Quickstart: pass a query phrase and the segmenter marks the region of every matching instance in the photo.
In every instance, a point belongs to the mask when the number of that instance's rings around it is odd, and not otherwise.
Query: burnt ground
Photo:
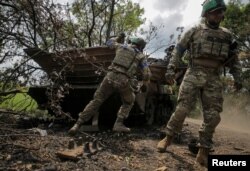
[[[188,144],[191,140],[197,137],[200,120],[186,119],[181,135],[175,137],[173,145],[164,153],[157,153],[156,146],[159,140],[164,137],[164,129],[157,127],[133,127],[132,133],[115,133],[109,130],[100,132],[90,133],[81,132],[76,137],[71,137],[66,134],[71,125],[59,124],[48,125],[47,123],[42,123],[31,129],[22,125],[17,125],[20,123],[15,123],[11,119],[7,120],[1,120],[0,127],[0,170],[7,171],[28,170],[45,171],[64,171],[75,170],[79,171],[83,170],[90,171],[133,171],[176,170],[180,171],[207,170],[195,164],[195,154],[189,151]],[[249,127],[242,129],[234,128],[233,124],[222,123],[216,131],[214,138],[214,148],[211,154],[245,154],[250,155],[250,136]],[[57,152],[63,149],[67,149],[70,139],[78,139],[78,137],[82,137],[84,145],[88,142],[97,142],[100,147],[95,151],[89,151],[79,156],[76,160],[64,159],[58,157]],[[46,130],[47,135],[42,132],[38,133],[42,130]]]

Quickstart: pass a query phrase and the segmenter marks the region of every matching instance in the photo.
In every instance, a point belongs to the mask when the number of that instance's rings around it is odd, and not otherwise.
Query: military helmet
[[[146,45],[146,44],[145,40],[139,37],[134,37],[130,39],[130,42],[133,44],[140,46],[141,49],[144,49]]]
[[[204,17],[207,12],[210,12],[214,10],[221,9],[226,10],[226,5],[224,1],[225,0],[205,0],[203,4],[202,3],[203,9],[202,7],[202,12],[201,16]]]

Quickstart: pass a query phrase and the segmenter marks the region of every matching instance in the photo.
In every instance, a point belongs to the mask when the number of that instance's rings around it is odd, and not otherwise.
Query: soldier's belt
[[[190,67],[200,67],[198,66],[204,67],[217,69],[218,68],[221,66],[221,61],[217,60],[203,59],[193,59],[192,62],[192,66]]]
[[[110,69],[110,71],[112,71],[114,73],[124,75],[128,77],[129,78],[130,78],[132,77],[127,74],[121,71],[114,68]]]

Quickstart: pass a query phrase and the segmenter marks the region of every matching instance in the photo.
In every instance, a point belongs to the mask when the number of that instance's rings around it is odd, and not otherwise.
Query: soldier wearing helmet
[[[224,13],[226,9],[226,6],[223,0],[206,0],[203,4],[202,16],[204,21],[188,30],[181,38],[174,49],[166,74],[166,79],[173,79],[181,58],[186,51],[189,51],[191,56],[189,60],[189,65],[182,82],[180,86],[176,109],[167,124],[166,131],[167,136],[157,144],[157,149],[161,152],[166,150],[166,149],[171,143],[175,134],[180,132],[187,114],[189,114],[195,104],[197,95],[199,95],[203,112],[203,122],[199,130],[199,144],[198,142],[199,151],[196,157],[197,162],[202,165],[207,166],[207,158],[209,151],[212,147],[212,140],[215,129],[221,120],[220,115],[222,111],[223,97],[222,98],[223,85],[220,78],[221,68],[226,64],[234,78],[235,82],[235,88],[239,90],[241,87],[240,73],[241,73],[239,62],[237,58],[237,53],[236,44],[234,43],[232,34],[228,29],[219,26],[224,17]]]
[[[126,127],[123,123],[128,116],[133,106],[135,100],[135,96],[134,89],[131,84],[131,80],[135,77],[139,67],[139,69],[142,73],[144,82],[149,81],[150,77],[150,71],[146,59],[145,55],[142,53],[146,43],[142,38],[137,38],[137,37],[130,39],[131,44],[121,44],[124,40],[126,34],[122,33],[117,38],[113,38],[107,41],[106,45],[116,50],[116,55],[112,63],[109,67],[109,71],[96,91],[94,97],[80,114],[78,119],[74,126],[69,130],[69,134],[74,135],[79,129],[81,124],[88,121],[94,114],[98,113],[99,108],[103,102],[115,92],[119,93],[122,100],[122,104],[117,114],[117,118],[115,123],[113,127],[113,131],[122,132],[129,132],[130,128]]]
[[[142,52],[146,45],[146,41],[145,43],[144,39],[137,37],[132,37],[134,38],[130,38],[130,40],[129,40],[132,45],[134,45]]]

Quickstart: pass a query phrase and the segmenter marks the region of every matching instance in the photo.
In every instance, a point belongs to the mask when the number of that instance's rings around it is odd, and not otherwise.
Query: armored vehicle
[[[107,47],[103,46],[104,47],[93,47],[82,49],[76,49],[51,53],[34,48],[23,50],[52,78],[51,80],[58,83],[56,79],[53,80],[53,74],[63,72],[65,80],[64,80],[70,88],[68,93],[60,100],[60,104],[62,111],[70,114],[73,118],[77,118],[79,112],[83,110],[86,104],[91,100],[96,89],[103,78],[108,67],[115,56],[115,51]],[[171,99],[172,92],[171,87],[165,84],[165,79],[164,75],[166,71],[166,65],[163,60],[160,59],[148,58],[152,75],[151,81],[146,92],[139,91],[136,95],[136,102],[127,121],[129,123],[144,123],[150,125],[155,124],[160,125],[165,124],[169,118],[174,107],[174,103]],[[121,104],[118,94],[114,94],[100,107],[99,115],[93,118],[92,124],[104,125],[109,126],[113,124],[115,120],[115,116]],[[36,86],[34,87],[30,87],[28,93],[38,103],[39,107],[48,109],[49,111],[53,113],[53,107],[47,104],[50,100],[47,95],[48,86]]]

